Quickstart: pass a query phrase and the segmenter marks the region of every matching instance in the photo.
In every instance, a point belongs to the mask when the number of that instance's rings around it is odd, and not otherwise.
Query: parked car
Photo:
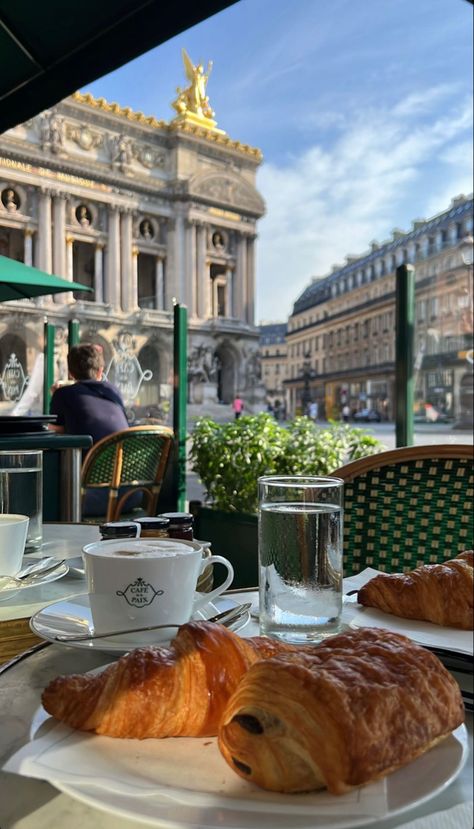
[[[365,408],[354,413],[353,418],[355,421],[370,422],[380,422],[382,418],[379,412],[373,409]]]

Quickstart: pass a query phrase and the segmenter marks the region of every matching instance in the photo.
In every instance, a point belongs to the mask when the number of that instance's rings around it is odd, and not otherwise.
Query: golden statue
[[[182,53],[186,76],[189,81],[189,86],[183,89],[177,87],[178,96],[172,104],[178,115],[174,122],[182,122],[186,121],[212,129],[215,128],[214,114],[206,94],[206,89],[212,66],[212,61],[208,62],[207,71],[204,71],[204,65],[200,63],[194,66],[184,47]]]

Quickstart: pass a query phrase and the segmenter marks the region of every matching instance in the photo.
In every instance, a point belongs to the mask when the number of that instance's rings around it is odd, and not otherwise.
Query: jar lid
[[[168,527],[170,522],[167,517],[159,516],[151,516],[149,517],[142,517],[134,519],[134,523],[140,525],[144,529],[163,529]]]
[[[137,531],[136,523],[132,521],[133,522],[109,522],[99,525],[99,531],[102,536],[127,537],[136,537]]]
[[[173,524],[193,523],[193,515],[189,513],[181,512],[169,512],[167,513],[160,514],[160,517],[169,520],[169,522]]]

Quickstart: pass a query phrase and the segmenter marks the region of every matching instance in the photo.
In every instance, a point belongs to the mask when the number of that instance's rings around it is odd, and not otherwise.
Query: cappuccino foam
[[[195,552],[194,548],[183,544],[177,541],[170,541],[165,540],[148,544],[142,543],[128,543],[125,541],[110,545],[110,542],[105,542],[103,545],[99,543],[95,549],[91,549],[87,551],[89,555],[97,555],[101,557],[120,558],[150,559],[173,558]]]

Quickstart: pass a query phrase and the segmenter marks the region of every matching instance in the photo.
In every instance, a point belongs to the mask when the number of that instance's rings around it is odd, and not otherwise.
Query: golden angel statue
[[[208,120],[213,120],[214,113],[210,106],[208,97],[206,94],[206,88],[212,67],[212,61],[208,62],[207,71],[204,71],[204,65],[200,63],[194,66],[185,49],[183,47],[182,54],[186,75],[190,83],[185,89],[177,88],[178,96],[172,105],[179,115],[183,116],[191,114],[199,119]]]

